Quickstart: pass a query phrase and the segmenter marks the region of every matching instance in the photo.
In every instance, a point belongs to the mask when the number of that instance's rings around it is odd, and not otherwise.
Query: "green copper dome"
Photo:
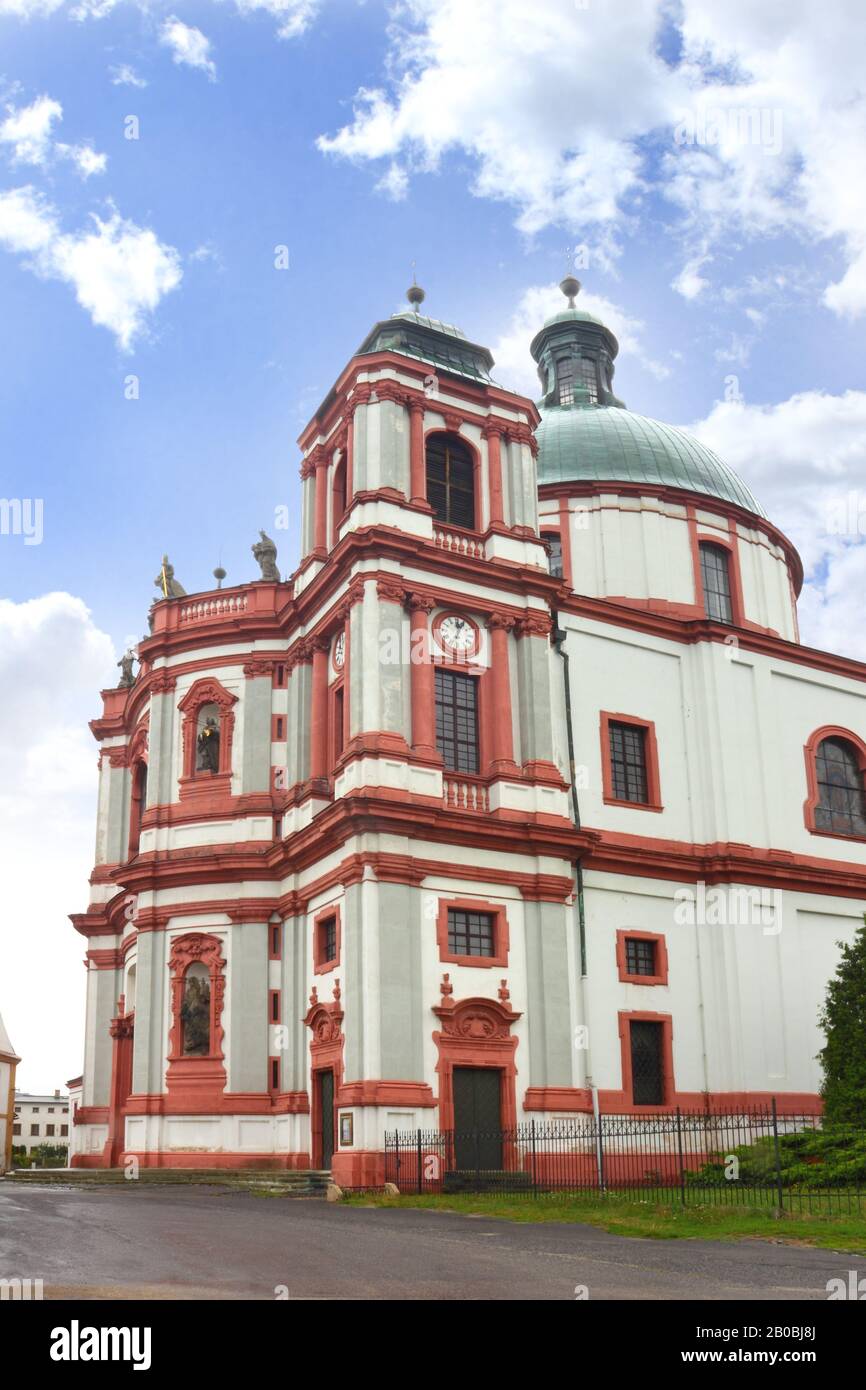
[[[707,447],[681,429],[638,415],[620,407],[600,405],[547,406],[537,429],[539,485],[569,481],[604,481],[668,486],[724,499],[762,517],[766,515],[754,497],[733,471]]]
[[[569,308],[549,318],[532,341],[530,351],[538,366],[543,395],[538,404],[542,419],[537,429],[538,483],[591,482],[642,484],[669,487],[724,500],[762,517],[766,515],[754,497],[732,470],[707,447],[681,429],[630,412],[613,391],[614,362],[619,348],[615,337],[599,319],[573,305],[581,284],[573,277],[567,275],[560,287],[568,298]]]

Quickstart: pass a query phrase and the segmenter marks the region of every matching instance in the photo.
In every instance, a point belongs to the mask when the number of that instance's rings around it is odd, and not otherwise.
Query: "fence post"
[[[423,1191],[422,1160],[422,1133],[420,1127],[417,1130],[417,1150],[416,1154],[417,1164],[417,1191],[420,1196]]]
[[[531,1141],[532,1163],[532,1181],[533,1193],[537,1194],[536,1152],[536,1127],[534,1117],[531,1122]]]
[[[681,1199],[684,1206],[686,1202],[685,1169],[684,1170],[683,1154],[682,1129],[681,1122],[681,1111],[678,1105],[676,1111],[679,1167],[680,1173],[680,1177]]]
[[[778,1132],[776,1096],[772,1096],[772,1114],[777,1194],[778,1214],[782,1216],[784,1209],[779,1136]]]
[[[602,1193],[606,1190],[604,1164],[603,1135],[603,1118],[599,1110],[596,1116],[597,1142],[597,1172],[599,1188],[599,1192]]]

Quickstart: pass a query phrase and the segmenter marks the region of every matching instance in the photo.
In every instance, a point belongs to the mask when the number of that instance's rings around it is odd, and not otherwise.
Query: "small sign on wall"
[[[353,1111],[339,1114],[339,1144],[341,1148],[353,1147],[353,1122],[354,1118]]]

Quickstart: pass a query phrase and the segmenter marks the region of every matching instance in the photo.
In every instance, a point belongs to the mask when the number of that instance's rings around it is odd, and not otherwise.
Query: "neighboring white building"
[[[230,588],[186,595],[165,564],[136,683],[103,692],[96,860],[88,909],[71,918],[88,943],[87,1027],[73,1166],[113,1166],[132,1154],[145,1166],[325,1166],[347,1186],[382,1182],[386,1129],[501,1129],[525,1120],[605,1112],[639,1116],[678,1106],[735,1109],[776,1099],[782,1112],[821,1111],[818,1013],[842,940],[851,941],[866,903],[866,665],[800,645],[795,607],[804,571],[795,550],[728,466],[685,432],[629,412],[611,390],[617,342],[606,326],[572,304],[543,325],[531,346],[543,385],[538,405],[494,383],[490,353],[447,324],[423,316],[412,310],[375,324],[302,434],[301,563],[286,580],[263,561],[261,578]]]
[[[71,1119],[69,1097],[61,1095],[60,1089],[52,1094],[30,1094],[16,1091],[14,1098],[13,1146],[24,1146],[28,1154],[36,1147],[45,1144],[69,1148]]]
[[[14,1091],[16,1068],[20,1060],[15,1053],[0,1015],[0,1173],[4,1173],[11,1164],[11,1150],[13,1139],[13,1126]]]

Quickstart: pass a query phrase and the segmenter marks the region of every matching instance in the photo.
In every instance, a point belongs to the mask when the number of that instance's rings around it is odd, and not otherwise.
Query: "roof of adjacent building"
[[[0,1014],[0,1056],[5,1060],[21,1061],[15,1052],[2,1018]]]
[[[545,407],[538,428],[538,484],[580,481],[645,484],[667,486],[722,499],[762,517],[766,514],[747,486],[712,450],[682,429],[615,406],[583,404]]]
[[[493,365],[492,355],[487,348],[471,342],[457,326],[410,310],[399,312],[376,324],[366,337],[358,350],[359,354],[390,350],[414,357],[448,373],[486,382],[491,382],[490,371]]]

